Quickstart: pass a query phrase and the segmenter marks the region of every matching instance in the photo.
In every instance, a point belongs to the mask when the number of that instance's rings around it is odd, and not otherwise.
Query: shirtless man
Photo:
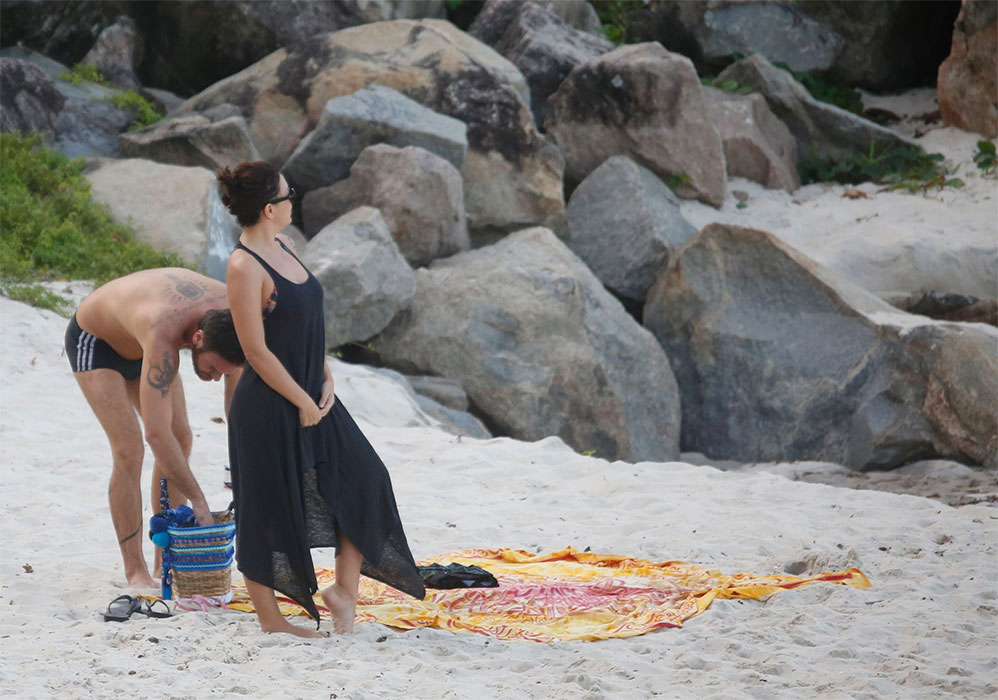
[[[206,381],[216,381],[225,375],[225,415],[245,359],[230,319],[225,284],[179,267],[140,271],[106,283],[83,300],[66,330],[66,350],[74,375],[108,437],[114,462],[109,487],[109,504],[129,586],[155,587],[143,555],[143,523],[140,480],[144,453],[143,436],[135,412],[141,415],[146,439],[154,455],[152,498],[153,512],[159,512],[159,477],[168,478],[172,507],[189,499],[199,524],[214,523],[205,498],[188,464],[193,439],[185,408],[183,387],[178,373],[180,348],[191,348],[196,376]]]

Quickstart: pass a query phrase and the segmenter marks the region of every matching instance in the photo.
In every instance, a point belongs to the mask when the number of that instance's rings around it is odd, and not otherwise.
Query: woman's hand
[[[303,427],[308,427],[316,425],[321,419],[323,414],[314,402],[310,401],[304,405],[299,407],[300,422]]]
[[[332,377],[330,376],[325,379],[322,385],[320,400],[318,405],[321,413],[321,417],[325,417],[335,403],[334,384]]]

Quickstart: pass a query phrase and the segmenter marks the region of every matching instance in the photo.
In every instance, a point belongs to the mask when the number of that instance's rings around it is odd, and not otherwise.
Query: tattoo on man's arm
[[[173,280],[176,290],[181,294],[188,299],[193,300],[199,299],[204,294],[204,290],[198,284],[181,278],[171,273],[167,273],[166,277]]]
[[[147,382],[151,387],[160,391],[163,398],[167,397],[171,381],[176,377],[178,368],[171,361],[170,353],[164,350],[162,366],[154,363],[152,363],[147,375]]]

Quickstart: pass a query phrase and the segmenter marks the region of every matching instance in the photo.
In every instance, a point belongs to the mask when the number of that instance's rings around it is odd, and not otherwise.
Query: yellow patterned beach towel
[[[870,583],[861,571],[854,568],[807,577],[779,575],[729,574],[678,561],[656,563],[619,555],[587,553],[568,548],[553,553],[537,554],[511,549],[474,549],[436,556],[421,563],[456,563],[479,566],[495,575],[500,587],[427,591],[427,597],[421,602],[376,581],[362,577],[356,622],[377,622],[401,629],[433,627],[500,638],[544,642],[567,640],[596,640],[637,636],[661,627],[681,627],[683,622],[703,612],[715,598],[764,599],[782,590],[804,587],[822,581],[869,589]],[[234,586],[235,597],[228,607],[252,612],[253,608],[242,582]],[[284,615],[304,615],[304,610],[288,599],[277,598]],[[316,569],[320,589],[332,583],[335,574],[327,569]],[[318,595],[314,596],[320,612],[329,614]]]

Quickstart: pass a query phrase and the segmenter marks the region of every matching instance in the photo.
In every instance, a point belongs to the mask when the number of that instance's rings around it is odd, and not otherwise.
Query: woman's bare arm
[[[306,426],[314,425],[321,418],[320,409],[304,389],[294,380],[274,354],[266,346],[261,307],[261,300],[263,285],[266,279],[266,272],[250,255],[237,250],[229,257],[226,280],[227,292],[236,332],[247,361],[269,386],[299,409],[302,424]]]

